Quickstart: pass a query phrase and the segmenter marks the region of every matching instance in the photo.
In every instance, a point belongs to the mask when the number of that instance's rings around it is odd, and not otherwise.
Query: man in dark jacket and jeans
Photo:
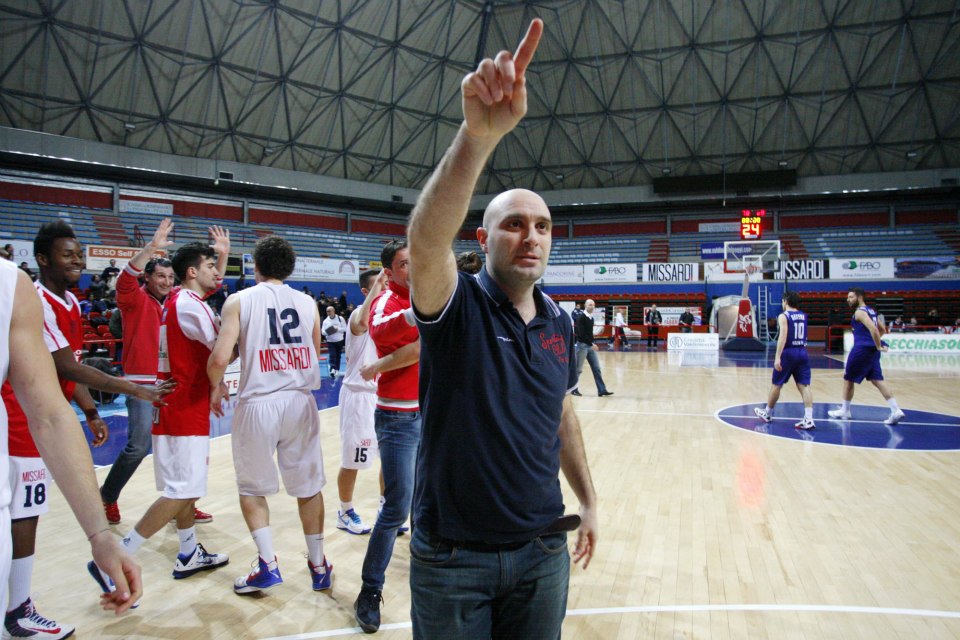
[[[595,309],[595,302],[589,298],[585,303],[583,312],[578,314],[574,322],[575,344],[577,364],[577,372],[578,380],[583,368],[584,360],[588,360],[597,388],[599,397],[614,395],[606,387],[601,374],[601,368],[597,354],[598,348],[594,343],[594,322],[593,313]],[[577,396],[582,395],[578,388],[571,393]]]

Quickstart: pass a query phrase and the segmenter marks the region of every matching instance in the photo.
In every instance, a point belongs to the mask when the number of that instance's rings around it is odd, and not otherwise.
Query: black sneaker
[[[380,606],[383,601],[381,591],[362,589],[354,604],[355,612],[355,618],[359,626],[364,632],[369,634],[378,631],[380,624]]]
[[[571,392],[571,395],[577,396],[581,396],[582,394],[578,391],[580,390],[575,390]]]

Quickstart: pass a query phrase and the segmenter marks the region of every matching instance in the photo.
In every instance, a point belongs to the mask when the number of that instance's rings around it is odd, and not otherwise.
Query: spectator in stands
[[[93,300],[98,300],[102,298],[106,295],[107,289],[106,283],[104,282],[99,274],[94,274],[92,278],[88,291],[88,297]]]
[[[108,327],[111,335],[116,339],[122,339],[123,334],[122,321],[122,312],[119,308],[112,311],[108,323]]]
[[[27,262],[24,261],[19,264],[19,269],[23,271],[30,277],[31,281],[36,281],[37,277],[35,273],[30,269]]]
[[[347,293],[344,289],[339,297],[338,306],[338,310],[341,314],[344,312],[348,303],[347,297]]]
[[[4,247],[2,253],[0,253],[0,257],[4,258],[8,260],[13,260],[15,252],[13,245],[8,243]]]
[[[688,310],[685,310],[681,315],[679,319],[680,332],[685,333],[692,333],[692,328],[695,318],[693,314]]]
[[[890,332],[904,332],[904,322],[902,316],[898,315],[889,327]]]
[[[905,330],[909,332],[915,331],[917,330],[918,322],[916,316],[911,316],[910,320],[907,324]]]
[[[315,301],[316,297],[312,292],[307,286],[303,286],[302,288],[302,292],[313,300]]]
[[[236,286],[236,291],[240,291],[244,290],[248,286],[246,282],[245,275],[246,274],[242,273],[241,274],[237,281]]]
[[[104,269],[101,274],[101,279],[109,289],[114,289],[116,285],[115,278],[120,274],[120,270],[116,265],[116,260],[112,258],[109,262],[109,266]]]
[[[219,315],[224,303],[225,303],[228,293],[225,287],[221,285],[220,287],[206,298],[205,302]]]
[[[473,275],[479,272],[483,267],[483,262],[479,255],[474,251],[464,252],[459,254],[456,259],[458,271]]]
[[[941,324],[940,316],[936,307],[929,309],[926,319],[926,324],[932,327],[939,327]]]

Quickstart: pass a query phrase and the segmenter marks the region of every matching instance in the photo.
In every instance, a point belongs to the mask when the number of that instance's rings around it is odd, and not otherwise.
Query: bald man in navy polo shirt
[[[417,465],[410,575],[414,637],[419,638],[479,637],[558,638],[565,612],[570,563],[559,474],[561,469],[579,500],[581,521],[572,557],[586,568],[593,554],[598,532],[597,502],[570,393],[577,385],[574,342],[570,317],[535,286],[547,266],[551,245],[552,216],[543,200],[532,191],[514,190],[498,195],[488,206],[476,235],[487,261],[477,275],[458,274],[451,245],[464,221],[476,181],[497,143],[517,125],[526,111],[525,72],[543,32],[542,21],[534,20],[515,56],[505,51],[485,61],[462,81],[464,122],[417,203],[408,229],[413,304],[421,336],[420,392],[423,423]]]

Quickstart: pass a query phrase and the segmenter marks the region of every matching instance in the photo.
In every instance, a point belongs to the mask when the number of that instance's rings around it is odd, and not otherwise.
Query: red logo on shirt
[[[549,336],[542,332],[540,333],[541,345],[543,349],[552,351],[559,361],[563,363],[568,362],[567,351],[567,347],[562,335],[555,333]]]

